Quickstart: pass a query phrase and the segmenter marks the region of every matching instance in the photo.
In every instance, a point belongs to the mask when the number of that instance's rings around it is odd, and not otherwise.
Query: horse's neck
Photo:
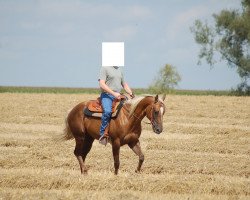
[[[146,111],[147,107],[151,105],[153,100],[152,101],[152,97],[146,97],[140,101],[136,107],[136,108],[129,119],[129,123],[128,123],[130,127],[129,128],[129,129],[133,129],[137,127],[140,127],[142,119],[146,116]]]
[[[140,118],[141,119],[140,122],[146,115],[146,109],[149,108],[147,107],[151,105],[153,101],[152,97],[145,97],[145,98],[141,100],[137,106],[134,112],[134,114]]]

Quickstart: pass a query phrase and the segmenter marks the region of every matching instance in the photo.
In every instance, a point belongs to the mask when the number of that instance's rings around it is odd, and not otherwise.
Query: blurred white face
[[[103,42],[102,45],[102,65],[103,67],[110,66],[124,66],[124,42]]]

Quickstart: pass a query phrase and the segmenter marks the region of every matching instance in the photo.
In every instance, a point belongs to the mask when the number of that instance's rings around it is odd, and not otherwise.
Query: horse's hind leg
[[[92,146],[94,139],[90,136],[87,134],[85,134],[85,137],[77,137],[75,138],[76,144],[74,153],[78,160],[80,167],[81,173],[87,173],[87,168],[86,168],[84,163],[87,155],[89,152]]]
[[[138,166],[136,170],[136,172],[140,172],[141,168],[142,165],[144,160],[144,156],[141,150],[140,144],[139,140],[135,145],[130,145],[129,143],[129,146],[133,151],[135,154],[139,156],[139,161]]]
[[[84,137],[82,137],[78,136],[80,137],[75,137],[76,144],[75,148],[74,153],[78,160],[80,167],[80,168],[82,175],[85,171],[84,162],[82,156],[82,152],[84,141]]]
[[[83,163],[84,173],[87,173],[87,169],[85,165],[84,165],[86,157],[90,150],[91,150],[94,139],[94,138],[87,134],[86,134],[83,142],[82,155],[82,159]]]

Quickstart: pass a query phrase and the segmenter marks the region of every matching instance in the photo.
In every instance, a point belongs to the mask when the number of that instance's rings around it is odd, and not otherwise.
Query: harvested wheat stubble
[[[63,129],[64,118],[69,110],[78,103],[90,99],[95,99],[98,95],[76,94],[11,94],[5,93],[0,95],[0,199],[229,199],[249,199],[250,193],[250,97],[180,96],[167,96],[165,102],[167,109],[164,119],[164,132],[159,135],[153,133],[150,125],[144,124],[141,139],[141,144],[145,157],[142,173],[138,174],[134,173],[138,159],[128,147],[122,147],[120,159],[121,163],[120,171],[118,176],[113,175],[113,162],[111,146],[104,147],[95,142],[86,162],[89,172],[87,176],[80,176],[78,163],[73,154],[74,146],[74,140],[66,141],[57,140]]]

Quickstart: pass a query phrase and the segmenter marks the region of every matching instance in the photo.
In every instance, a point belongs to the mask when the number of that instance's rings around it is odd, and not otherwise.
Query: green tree
[[[201,22],[200,20],[196,20],[194,24],[191,28],[191,32],[194,34],[195,40],[201,47],[200,51],[198,56],[199,58],[198,64],[201,64],[201,59],[205,59],[207,63],[213,66],[218,60],[217,55],[221,56],[221,60],[225,60],[228,64],[228,66],[237,68],[237,71],[243,82],[239,85],[239,89],[243,92],[250,93],[250,86],[249,88],[248,83],[250,76],[250,51],[249,53],[250,45],[250,0],[242,0],[242,10],[223,10],[218,14],[213,14],[214,22],[214,26],[209,26],[207,22]]]
[[[181,78],[175,67],[169,64],[167,64],[162,68],[160,69],[152,84],[149,87],[150,91],[151,91],[155,93],[163,93],[168,92],[174,89],[178,84],[178,83],[181,79]]]

